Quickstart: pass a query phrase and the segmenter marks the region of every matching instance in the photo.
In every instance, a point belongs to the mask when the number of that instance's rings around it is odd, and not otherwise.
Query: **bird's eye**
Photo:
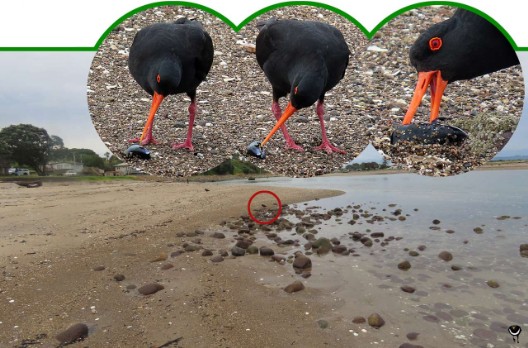
[[[429,40],[429,47],[431,51],[435,51],[439,50],[442,46],[442,39],[438,37],[434,37]]]
[[[160,83],[161,79],[160,75],[158,74],[156,77],[157,84],[158,83]]]

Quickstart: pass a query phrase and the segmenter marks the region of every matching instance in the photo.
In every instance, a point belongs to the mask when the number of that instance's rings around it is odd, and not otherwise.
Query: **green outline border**
[[[263,14],[272,10],[289,6],[311,6],[326,9],[342,16],[358,27],[370,41],[376,32],[391,20],[403,13],[416,8],[437,5],[442,5],[463,8],[484,17],[498,28],[511,44],[515,51],[528,51],[528,47],[519,47],[508,32],[496,21],[490,16],[474,7],[462,3],[450,1],[428,1],[416,3],[402,8],[392,13],[375,26],[372,31],[368,31],[362,24],[353,17],[338,8],[323,3],[311,1],[288,1],[274,4],[261,9],[251,15],[244,20],[237,26],[226,17],[218,12],[206,6],[191,2],[181,1],[161,1],[143,5],[132,10],[123,15],[111,24],[100,37],[93,47],[0,47],[0,52],[13,51],[97,51],[100,46],[111,31],[118,25],[126,19],[135,14],[154,7],[165,6],[182,6],[195,8],[209,13],[219,18],[237,32],[250,22],[255,18]]]

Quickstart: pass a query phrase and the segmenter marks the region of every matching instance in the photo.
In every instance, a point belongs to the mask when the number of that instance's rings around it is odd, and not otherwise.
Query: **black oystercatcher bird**
[[[465,80],[493,72],[518,64],[519,60],[514,50],[506,38],[494,25],[475,13],[462,9],[457,9],[451,18],[445,21],[435,24],[422,33],[410,49],[410,56],[411,64],[418,70],[418,82],[411,103],[403,121],[403,125],[410,124],[423,97],[429,85],[431,86],[431,106],[430,123],[434,122],[438,117],[441,99],[447,84],[459,80]]]
[[[322,136],[322,144],[314,149],[328,152],[346,153],[329,143],[324,124],[324,109],[323,105],[325,93],[334,87],[343,77],[348,64],[350,52],[341,32],[336,28],[328,24],[314,21],[286,20],[279,20],[272,18],[267,21],[257,23],[260,31],[256,41],[256,55],[258,63],[271,83],[273,95],[272,112],[278,121],[276,125],[260,145],[263,146],[280,127],[282,131],[288,148],[299,150],[304,150],[295,143],[288,133],[284,123],[296,110],[311,106],[317,101],[316,111],[320,121]],[[282,116],[278,101],[280,97],[285,97],[289,92],[290,100]]]
[[[192,131],[196,110],[196,89],[206,77],[212,64],[214,50],[211,38],[198,21],[193,21],[186,18],[181,18],[171,23],[157,23],[144,28],[137,33],[131,46],[128,63],[130,72],[139,85],[148,93],[154,97],[148,118],[140,138],[129,140],[133,142],[138,142],[143,145],[156,142],[152,135],[152,127],[155,115],[162,101],[166,96],[185,92],[192,99],[189,108],[189,126],[186,141],[182,143],[172,145],[173,149],[186,148],[193,151],[192,138]]]

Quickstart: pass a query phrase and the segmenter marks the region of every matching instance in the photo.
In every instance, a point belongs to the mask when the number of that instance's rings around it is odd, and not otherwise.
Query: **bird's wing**
[[[202,43],[203,45],[202,49],[201,54],[197,56],[196,61],[196,75],[202,82],[206,77],[212,65],[214,54],[214,49],[212,39],[206,31],[203,31]]]

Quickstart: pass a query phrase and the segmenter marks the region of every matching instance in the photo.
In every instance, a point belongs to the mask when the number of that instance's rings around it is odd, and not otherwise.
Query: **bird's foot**
[[[285,148],[288,150],[294,150],[302,152],[305,150],[300,146],[298,145],[292,140],[293,141],[287,141],[286,144]]]
[[[329,154],[335,152],[342,154],[345,154],[346,152],[334,146],[327,141],[323,141],[321,145],[313,148],[313,150],[318,151],[324,151]]]
[[[150,144],[154,144],[155,145],[159,143],[151,136],[147,136],[140,142],[140,138],[134,138],[127,141],[130,143],[140,143],[142,146]]]
[[[194,151],[194,149],[191,141],[190,140],[186,140],[185,142],[177,144],[178,143],[174,143],[172,146],[172,148],[176,150],[176,149],[185,148],[189,150],[190,151]]]

